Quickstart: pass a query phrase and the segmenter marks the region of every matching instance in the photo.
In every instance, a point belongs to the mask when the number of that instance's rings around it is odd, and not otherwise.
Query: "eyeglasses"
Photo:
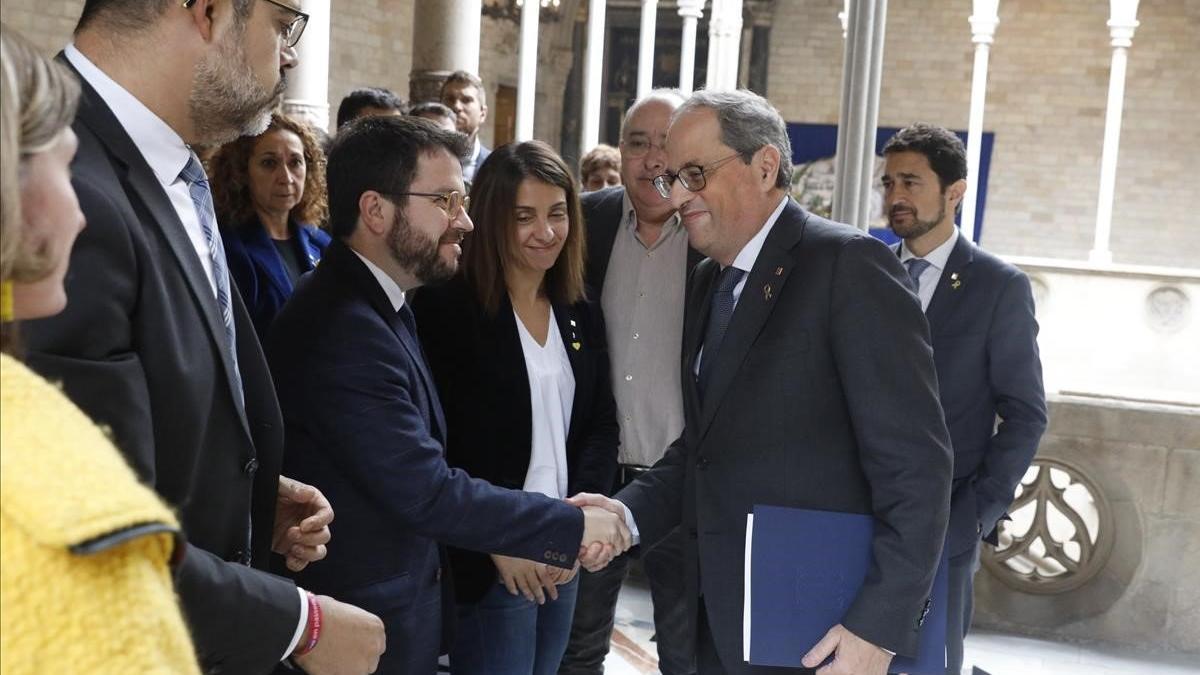
[[[445,193],[421,193],[415,192],[393,193],[380,193],[390,197],[420,196],[431,199],[448,217],[453,218],[457,216],[461,210],[465,212],[469,209],[470,198],[457,190],[453,190]]]
[[[731,160],[740,157],[742,153],[736,153],[705,165],[687,165],[681,168],[678,173],[667,172],[658,176],[653,179],[653,185],[661,196],[665,199],[670,199],[673,184],[678,179],[685,189],[691,192],[698,192],[704,189],[706,185],[706,177]]]
[[[295,17],[281,29],[281,35],[286,44],[289,48],[295,47],[299,40],[310,18],[308,14],[276,0],[264,0],[267,2],[289,12]]]
[[[636,137],[622,142],[621,147],[621,152],[629,157],[638,158],[644,157],[653,148],[661,151],[665,151],[664,145],[652,143],[649,139],[642,137]]]

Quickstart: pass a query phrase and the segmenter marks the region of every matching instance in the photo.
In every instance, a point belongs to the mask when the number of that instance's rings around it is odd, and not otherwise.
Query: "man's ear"
[[[214,33],[214,15],[215,11],[214,0],[183,0],[182,6],[189,13],[191,20],[204,42],[212,42]],[[232,11],[232,7],[228,8]]]
[[[965,179],[959,179],[947,187],[947,196],[951,205],[957,208],[964,198],[967,187],[967,183]]]
[[[778,149],[773,145],[767,145],[756,152],[752,164],[764,189],[774,189],[781,161],[781,155]]]
[[[481,103],[480,108],[481,109],[480,124],[481,125],[487,120],[488,106]]]
[[[362,192],[358,201],[359,213],[359,220],[363,227],[375,235],[382,236],[386,234],[390,221],[386,216],[385,198],[379,193],[370,190]]]

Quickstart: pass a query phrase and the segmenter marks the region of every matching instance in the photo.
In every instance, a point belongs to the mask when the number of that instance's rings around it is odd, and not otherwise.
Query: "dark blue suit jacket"
[[[269,326],[293,292],[293,286],[277,250],[267,232],[258,219],[254,219],[235,228],[223,229],[221,233],[230,273],[234,279],[250,314],[260,340],[265,339]],[[319,261],[330,240],[329,234],[313,226],[291,222],[290,226],[294,234],[293,243],[299,247],[302,272],[311,271]]]
[[[379,615],[386,624],[388,645],[379,673],[434,673],[436,668],[443,599],[439,543],[537,560],[569,568],[574,564],[582,536],[583,518],[580,510],[538,494],[500,489],[447,466],[443,452],[446,426],[437,393],[418,344],[365,264],[341,241],[332,242],[316,271],[306,276],[269,331],[266,349],[285,418],[287,475],[317,486],[335,506],[334,538],[325,561],[310,566],[297,577],[303,587],[343,599]]]
[[[414,301],[419,329],[446,412],[448,428],[447,458],[450,464],[501,487],[523,489],[531,457],[532,421],[537,413],[531,407],[529,381],[517,321],[507,294],[495,315],[488,315],[461,275],[442,287],[422,289]],[[567,496],[583,492],[607,492],[615,479],[619,438],[604,325],[598,302],[584,301],[572,305],[554,304],[554,314],[576,384],[565,448],[568,470]],[[451,548],[449,558],[459,602],[477,602],[497,581],[497,572],[488,555]]]
[[[941,400],[954,452],[954,477],[947,545],[951,557],[970,551],[983,535],[994,536],[995,526],[1013,500],[1014,489],[1032,460],[1048,421],[1037,338],[1038,329],[1029,279],[1023,272],[959,236],[926,311],[933,344]]]

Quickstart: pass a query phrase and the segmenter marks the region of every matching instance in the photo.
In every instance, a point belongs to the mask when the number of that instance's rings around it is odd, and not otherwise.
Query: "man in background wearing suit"
[[[313,598],[290,581],[264,573],[273,552],[285,555],[288,567],[298,569],[324,556],[333,511],[318,490],[279,475],[283,449],[282,424],[270,376],[252,324],[228,273],[206,176],[191,146],[224,142],[246,133],[262,133],[283,91],[285,71],[295,65],[295,47],[305,18],[295,1],[197,0],[155,3],[132,0],[87,0],[73,40],[60,57],[81,77],[83,94],[74,128],[80,145],[72,167],[73,182],[89,224],[71,254],[67,310],[56,317],[26,325],[31,365],[48,378],[62,381],[69,396],[94,420],[109,427],[116,443],[140,477],[177,510],[189,543],[176,574],[176,584],[203,668],[242,673],[267,673],[289,654],[309,673],[368,673],[385,645],[381,622],[366,612],[326,597]],[[324,627],[316,648],[307,651],[316,614],[322,614]]]
[[[320,488],[339,504],[340,541],[322,564],[303,571],[300,582],[379,613],[386,625],[389,647],[380,664],[380,674],[433,674],[449,639],[454,603],[448,576],[443,583],[441,544],[533,560],[566,569],[593,562],[592,551],[581,557],[581,545],[599,542],[619,552],[627,549],[629,533],[619,518],[601,509],[574,507],[538,493],[498,488],[447,465],[444,455],[446,424],[438,394],[416,333],[416,324],[406,293],[422,285],[448,280],[457,269],[463,237],[474,228],[467,214],[460,158],[465,152],[462,136],[420,118],[370,117],[345,126],[334,141],[326,169],[333,240],[317,268],[300,285],[274,323],[267,339],[267,351],[280,394],[287,439],[285,469]]]
[[[461,70],[450,74],[442,85],[441,94],[441,102],[454,112],[457,129],[468,137],[468,151],[463,156],[463,177],[468,184],[472,181],[476,172],[490,154],[491,150],[482,144],[478,136],[481,125],[487,118],[486,92],[480,78],[472,73]]]
[[[959,674],[963,664],[963,640],[971,623],[973,582],[982,538],[994,544],[997,524],[1012,500],[1016,486],[1031,463],[1048,420],[1037,339],[1038,330],[1029,280],[1021,270],[982,250],[960,234],[953,221],[966,189],[967,161],[963,142],[947,129],[918,123],[897,133],[885,146],[884,205],[891,229],[903,240],[896,249],[910,276],[929,324],[942,404],[954,452],[954,474],[947,544],[949,559],[949,612],[947,624],[947,673]]]
[[[666,168],[665,140],[671,114],[685,99],[679,90],[664,89],[653,91],[629,107],[622,125],[620,148],[622,185],[583,195],[582,202],[587,229],[587,284],[593,294],[599,293],[606,321],[614,391],[621,434],[618,480],[612,491],[619,490],[661,458],[664,450],[683,430],[683,410],[678,367],[683,324],[684,291],[687,275],[702,256],[687,245],[687,236],[672,204],[658,193],[651,182]],[[696,672],[681,579],[682,543],[678,529],[640,557],[651,589],[659,670],[664,675],[683,675]],[[560,675],[601,675],[610,643],[619,591],[628,571],[629,559],[622,556],[598,573],[582,572],[570,642],[559,670]]]
[[[697,265],[688,282],[681,367],[686,428],[660,462],[609,501],[597,496],[577,496],[576,503],[602,503],[631,517],[631,531],[649,546],[683,523],[688,612],[695,620],[699,674],[800,672],[752,666],[743,660],[744,553],[747,516],[756,504],[874,514],[872,557],[865,582],[842,620],[804,657],[810,668],[835,655],[825,674],[884,675],[893,653],[914,654],[942,547],[948,514],[951,458],[948,436],[940,408],[927,326],[896,257],[884,244],[857,230],[807,213],[789,197],[791,148],[783,120],[768,101],[750,92],[700,92],[676,110],[667,136],[667,168],[655,183],[676,206],[692,246],[711,258]]]

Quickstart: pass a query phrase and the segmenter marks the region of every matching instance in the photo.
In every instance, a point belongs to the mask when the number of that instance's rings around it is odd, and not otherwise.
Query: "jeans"
[[[682,536],[678,528],[653,547],[644,551],[641,559],[649,582],[653,604],[659,669],[663,675],[693,675],[696,671],[694,649],[684,590]],[[602,675],[604,661],[609,649],[618,595],[630,564],[628,557],[620,556],[598,573],[580,572],[579,596],[566,654],[558,671],[560,675]]]
[[[522,595],[512,596],[503,584],[497,583],[478,603],[458,605],[456,638],[450,654],[450,668],[455,675],[553,675],[557,670],[567,645],[579,584],[579,576],[570,582],[557,587],[559,598],[540,605],[526,600]]]

